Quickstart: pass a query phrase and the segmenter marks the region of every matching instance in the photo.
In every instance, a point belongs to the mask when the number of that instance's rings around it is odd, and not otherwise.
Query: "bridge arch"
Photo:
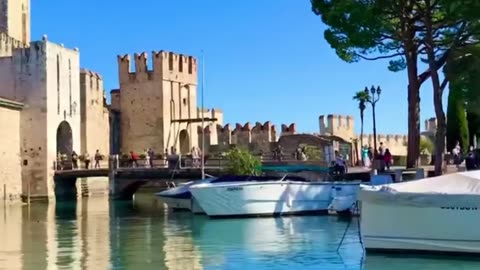
[[[71,156],[73,149],[73,142],[72,129],[70,125],[67,121],[62,121],[57,128],[56,139],[56,147],[57,153],[66,154],[67,156]]]

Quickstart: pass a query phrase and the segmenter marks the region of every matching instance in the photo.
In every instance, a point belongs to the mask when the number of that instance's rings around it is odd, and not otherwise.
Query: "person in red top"
[[[132,167],[139,167],[138,166],[138,161],[137,163],[138,157],[138,155],[132,151],[130,151],[131,159],[132,163]],[[134,165],[135,163],[135,166]]]
[[[385,151],[383,158],[384,158],[385,165],[388,171],[389,169],[390,171],[390,168],[392,164],[392,156],[388,148]]]

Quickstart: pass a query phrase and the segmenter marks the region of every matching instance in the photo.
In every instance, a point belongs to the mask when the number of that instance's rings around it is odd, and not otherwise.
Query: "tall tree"
[[[419,92],[420,86],[430,77],[431,72],[427,70],[420,72],[418,67],[419,57],[426,54],[421,38],[424,30],[417,27],[417,11],[416,1],[402,0],[373,0],[369,1],[347,0],[311,0],[312,9],[315,14],[320,15],[322,20],[328,27],[324,34],[327,41],[341,59],[347,62],[355,62],[361,60],[369,60],[390,59],[389,70],[396,71],[407,70],[408,82],[408,125],[407,168],[415,167],[419,154],[420,130],[420,97]]]
[[[447,149],[450,151],[455,147],[457,142],[459,142],[462,149],[465,151],[468,149],[469,142],[467,120],[465,108],[465,103],[461,89],[456,88],[454,83],[450,83],[450,87],[448,99],[447,116],[448,114],[447,129]]]
[[[363,137],[364,131],[363,133],[364,127],[364,112],[366,108],[366,103],[368,102],[369,98],[369,94],[363,90],[361,91],[356,92],[353,98],[354,100],[358,101],[358,106],[360,113],[361,124],[360,143],[361,147],[363,147]]]
[[[461,93],[466,105],[469,139],[469,145],[474,145],[474,139],[480,135],[480,45],[473,45],[461,48],[450,54],[444,69],[445,77],[447,77],[450,83],[450,92],[454,87],[457,92]],[[449,122],[447,120],[447,128]]]
[[[391,59],[389,69],[393,71],[407,69],[408,83],[409,125],[407,167],[413,167],[419,153],[419,88],[428,78],[432,79],[434,106],[437,119],[435,170],[437,174],[441,174],[446,124],[442,101],[443,91],[448,83],[447,79],[441,81],[438,72],[446,62],[449,54],[466,45],[477,43],[475,36],[479,33],[480,0],[371,0],[367,1],[349,0],[312,0],[313,11],[322,17],[323,22],[329,27],[325,32],[325,38],[336,51],[340,58],[351,63],[360,59],[372,60],[383,59]],[[419,58],[428,64],[428,68],[420,74],[418,66]],[[366,57],[370,54],[375,57]],[[426,55],[426,59],[421,58]]]
[[[470,9],[479,10],[480,4],[478,0],[464,0],[460,1],[452,0],[423,0],[421,1],[415,1],[417,21],[416,25],[418,29],[422,29],[423,33],[419,37],[423,47],[427,55],[426,61],[428,64],[433,90],[433,100],[435,112],[437,120],[437,129],[435,141],[435,174],[438,175],[442,174],[443,155],[445,147],[446,125],[446,119],[443,107],[442,98],[444,90],[448,83],[448,76],[441,81],[438,70],[445,65],[448,59],[449,55],[465,46],[469,46],[478,42],[475,36],[479,28],[479,14],[472,14]],[[462,109],[452,109],[458,111],[460,118],[462,113]],[[465,127],[465,131],[467,130],[465,117],[463,116]]]

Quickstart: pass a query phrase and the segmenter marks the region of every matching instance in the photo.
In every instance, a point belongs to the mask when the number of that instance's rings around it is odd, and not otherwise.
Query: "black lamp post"
[[[377,144],[376,123],[376,117],[375,106],[378,101],[379,101],[382,89],[378,85],[376,89],[373,85],[369,91],[368,87],[365,87],[365,93],[367,93],[369,97],[367,101],[368,102],[372,105],[373,121],[373,126],[374,146],[374,158],[376,158],[377,148]]]

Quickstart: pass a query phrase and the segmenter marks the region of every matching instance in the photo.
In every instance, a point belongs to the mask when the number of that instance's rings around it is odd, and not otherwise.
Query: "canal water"
[[[176,269],[180,270],[199,269],[256,269],[260,270],[275,269],[355,269],[381,270],[420,269],[444,270],[457,269],[480,269],[480,262],[471,260],[405,257],[368,256],[364,257],[358,235],[357,220],[353,220],[347,230],[348,222],[339,220],[335,217],[315,216],[309,217],[260,218],[212,220],[204,216],[194,216],[188,213],[169,213],[150,194],[137,194],[135,202],[109,202],[107,198],[93,198],[81,200],[75,203],[37,204],[29,206],[10,206],[0,208],[0,269],[132,269],[136,270],[151,269]],[[345,237],[342,245],[338,248],[344,233]]]

